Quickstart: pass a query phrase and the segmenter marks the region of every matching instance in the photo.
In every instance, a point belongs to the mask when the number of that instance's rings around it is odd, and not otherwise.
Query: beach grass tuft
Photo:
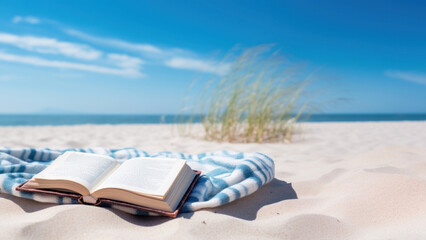
[[[311,77],[298,75],[298,67],[291,64],[283,58],[278,51],[272,51],[272,47],[268,45],[243,50],[240,55],[233,59],[228,72],[219,79],[212,79],[206,83],[194,108],[203,115],[201,121],[205,134],[205,140],[233,142],[287,142],[291,140],[296,123],[307,104],[301,97],[305,88],[311,81]]]

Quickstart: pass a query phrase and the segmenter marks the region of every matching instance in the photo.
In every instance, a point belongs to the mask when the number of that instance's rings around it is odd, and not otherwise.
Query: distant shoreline
[[[187,115],[183,116],[183,122],[178,115],[170,114],[0,114],[0,126],[64,126],[68,125],[101,124],[110,124],[114,125],[121,124],[169,124],[185,122],[191,116]],[[352,114],[331,114],[319,113],[321,114],[303,115],[301,118],[300,122],[366,122],[371,121],[376,122],[387,121],[426,121],[426,114]],[[201,121],[202,115],[195,115],[193,121],[193,122],[198,123]]]

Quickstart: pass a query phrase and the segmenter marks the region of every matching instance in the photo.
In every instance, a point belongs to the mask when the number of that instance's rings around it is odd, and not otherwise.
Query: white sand
[[[176,136],[167,125],[143,125],[95,126],[91,125],[59,127],[0,127],[0,145],[12,147],[48,147],[55,148],[78,147],[140,147],[149,152],[164,151],[176,151],[195,153],[225,149],[248,152],[257,151],[267,154],[276,161],[276,179],[254,194],[222,207],[183,215],[176,219],[149,217],[138,217],[101,208],[77,205],[51,205],[13,197],[4,194],[0,194],[0,239],[7,239],[137,239],[167,238],[250,239],[426,239],[426,122],[395,122],[373,123],[310,123],[302,126],[303,133],[297,135],[292,144],[244,144],[214,143]]]

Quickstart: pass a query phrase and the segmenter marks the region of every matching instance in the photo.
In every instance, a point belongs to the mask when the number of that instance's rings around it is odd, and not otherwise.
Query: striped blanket
[[[8,148],[4,147],[0,149],[0,193],[6,193],[19,197],[32,199],[41,202],[47,202],[61,204],[69,204],[78,203],[75,199],[46,195],[20,192],[15,190],[18,185],[28,180],[48,166],[53,160],[66,151],[72,151],[87,152],[108,155],[120,161],[124,161],[128,159],[141,156],[152,157],[168,157],[185,159],[191,168],[203,172],[200,178],[181,211],[184,212],[190,212],[205,208],[211,208],[220,206],[238,199],[253,193],[258,190],[261,186],[271,181],[274,177],[274,163],[272,159],[265,155],[260,153],[245,153],[226,151],[221,151],[209,153],[194,154],[194,155],[175,152],[162,152],[150,154],[140,149],[132,148],[113,149],[97,148],[71,149],[57,150],[46,148]],[[119,206],[110,206],[132,214],[141,215],[153,215],[153,214]]]

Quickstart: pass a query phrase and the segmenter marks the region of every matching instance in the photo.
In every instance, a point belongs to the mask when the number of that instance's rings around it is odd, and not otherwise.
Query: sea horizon
[[[192,115],[164,114],[89,114],[63,113],[59,114],[51,113],[16,113],[12,114],[0,114],[0,126],[50,126],[72,125],[95,124],[95,125],[108,124],[114,125],[121,124],[170,124],[186,122],[192,117],[192,122],[196,123],[200,123],[202,118],[202,114]],[[304,114],[300,117],[299,122],[366,122],[371,121],[375,122],[400,121],[426,121],[426,113],[317,113],[313,114]]]

